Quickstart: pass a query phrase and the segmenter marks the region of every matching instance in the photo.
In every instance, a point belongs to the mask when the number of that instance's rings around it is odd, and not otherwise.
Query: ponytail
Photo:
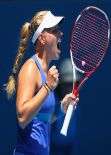
[[[20,38],[20,43],[18,49],[17,55],[15,61],[12,71],[12,75],[9,77],[8,82],[9,83],[5,84],[5,88],[7,95],[8,99],[12,97],[14,94],[16,90],[16,79],[17,73],[19,69],[21,63],[24,56],[24,54],[27,48],[28,41],[30,37],[30,23],[27,22],[22,26]]]
[[[23,26],[21,31],[20,42],[17,55],[15,61],[15,63],[12,70],[12,75],[9,77],[8,82],[9,83],[5,84],[5,88],[7,95],[7,96],[9,99],[12,95],[13,97],[13,95],[16,90],[17,86],[16,82],[17,84],[17,74],[19,70],[20,66],[21,63],[25,52],[26,51],[29,38],[33,36],[36,30],[41,23],[45,14],[48,12],[46,11],[39,11],[41,12],[37,12],[34,16],[30,22],[31,23],[26,22]],[[37,49],[37,44],[34,44],[35,48],[36,51]]]

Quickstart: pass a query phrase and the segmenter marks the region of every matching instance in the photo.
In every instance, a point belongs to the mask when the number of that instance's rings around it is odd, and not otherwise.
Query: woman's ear
[[[39,42],[43,45],[45,45],[46,41],[45,36],[41,33],[38,38]]]

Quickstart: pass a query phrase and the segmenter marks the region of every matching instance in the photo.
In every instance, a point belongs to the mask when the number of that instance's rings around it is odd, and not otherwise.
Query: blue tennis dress
[[[14,155],[49,155],[50,147],[50,124],[52,115],[54,111],[55,105],[55,101],[54,92],[50,92],[40,109],[36,116],[37,117],[34,117],[32,121],[23,129],[18,125],[18,131],[17,142],[15,150]],[[37,59],[36,55],[33,55],[32,58],[35,62],[40,72],[42,80],[42,85],[44,85],[46,81],[46,77],[40,65],[38,60]]]

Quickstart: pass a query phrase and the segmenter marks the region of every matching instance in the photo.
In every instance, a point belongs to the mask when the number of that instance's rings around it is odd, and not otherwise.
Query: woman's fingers
[[[59,74],[57,69],[56,66],[52,66],[49,70],[48,72],[47,79],[47,83],[51,89],[52,90],[54,90],[57,86],[59,82]]]

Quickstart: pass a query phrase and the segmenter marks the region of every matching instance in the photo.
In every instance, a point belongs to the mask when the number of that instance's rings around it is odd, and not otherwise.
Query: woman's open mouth
[[[60,49],[61,39],[59,38],[57,42],[57,47],[59,51]]]

